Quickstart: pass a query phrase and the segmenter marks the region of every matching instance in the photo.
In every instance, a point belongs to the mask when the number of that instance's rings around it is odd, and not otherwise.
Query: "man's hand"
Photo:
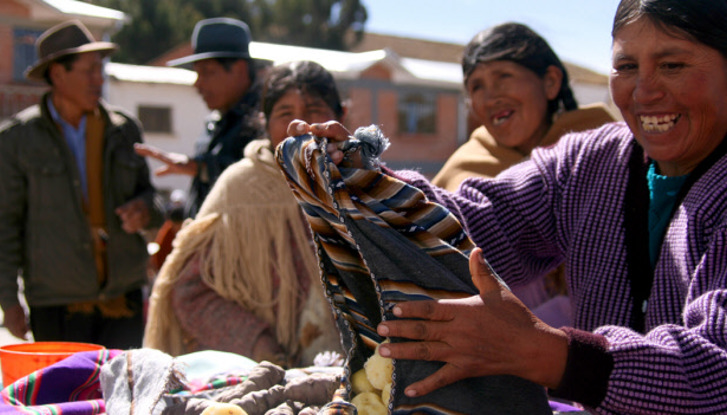
[[[4,320],[3,324],[12,335],[23,340],[28,340],[28,335],[29,329],[26,315],[24,310],[21,305],[15,305],[11,307],[3,310],[4,316]]]
[[[474,249],[470,257],[470,273],[481,295],[458,300],[414,301],[397,304],[393,310],[394,314],[402,319],[383,322],[378,327],[378,334],[389,337],[400,337],[420,341],[412,342],[381,344],[379,351],[382,356],[400,359],[435,361],[444,362],[444,366],[430,376],[406,387],[405,394],[411,397],[423,395],[465,378],[492,375],[516,375],[548,387],[557,388],[564,370],[567,357],[567,338],[564,332],[550,327],[538,319],[505,287],[500,284],[482,259],[480,249]]]
[[[191,159],[185,154],[166,152],[156,147],[140,143],[136,143],[133,148],[137,154],[146,157],[150,157],[162,162],[165,165],[155,170],[155,176],[162,176],[174,174],[188,175],[193,177],[197,175],[198,171],[198,167],[197,162]]]
[[[149,208],[146,203],[142,198],[136,198],[115,209],[115,213],[118,215],[122,222],[121,226],[124,231],[130,234],[135,233],[145,228],[148,224],[150,220],[150,215]]]

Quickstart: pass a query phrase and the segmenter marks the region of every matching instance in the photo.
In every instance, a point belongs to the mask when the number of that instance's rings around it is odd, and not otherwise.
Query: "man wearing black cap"
[[[161,160],[165,165],[156,171],[156,175],[181,174],[192,176],[193,181],[187,208],[187,216],[194,217],[206,196],[223,170],[243,157],[243,149],[252,140],[260,137],[263,131],[259,115],[259,88],[255,80],[256,71],[249,50],[250,34],[248,26],[244,22],[230,18],[214,18],[203,20],[197,23],[192,35],[193,54],[166,63],[171,66],[179,66],[191,63],[198,76],[194,85],[212,112],[208,120],[206,135],[198,142],[196,154],[193,158],[177,153],[168,153],[148,145],[136,145],[137,154]]]
[[[103,58],[116,49],[116,44],[95,41],[87,28],[77,21],[70,21],[53,27],[41,35],[36,42],[38,61],[25,72],[28,79],[49,83],[50,88],[39,104],[26,108],[0,127],[0,301],[4,314],[4,326],[17,338],[26,338],[28,329],[25,311],[19,303],[17,276],[22,276],[29,313],[30,328],[36,341],[55,340],[97,343],[112,348],[140,347],[143,333],[142,288],[147,282],[146,265],[148,258],[145,241],[138,231],[158,226],[162,220],[161,211],[154,202],[155,194],[145,160],[133,152],[133,144],[141,141],[141,131],[137,121],[124,112],[101,101],[103,82]]]

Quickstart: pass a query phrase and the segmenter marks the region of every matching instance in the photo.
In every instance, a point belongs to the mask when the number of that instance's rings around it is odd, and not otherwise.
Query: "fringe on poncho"
[[[172,307],[170,296],[177,278],[190,257],[199,252],[203,252],[200,268],[201,278],[223,298],[234,301],[271,326],[279,343],[290,357],[299,353],[300,319],[314,318],[307,314],[324,313],[333,326],[330,307],[323,296],[317,260],[300,209],[274,160],[269,140],[257,140],[247,145],[244,159],[228,168],[219,179],[203,204],[195,220],[187,222],[175,238],[173,250],[159,272],[150,297],[149,317],[144,340],[145,347],[155,348],[175,356],[193,351],[185,349],[185,334]],[[303,299],[298,277],[303,271],[311,280],[307,303],[301,310]],[[294,257],[290,251],[291,242],[297,246],[305,269],[296,271]],[[274,268],[280,278],[276,297],[273,278],[270,273]]]

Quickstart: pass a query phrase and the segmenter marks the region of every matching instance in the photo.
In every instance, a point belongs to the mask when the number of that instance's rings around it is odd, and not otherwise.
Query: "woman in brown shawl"
[[[469,107],[472,115],[482,126],[474,130],[469,140],[453,154],[433,180],[433,184],[454,192],[467,177],[493,177],[506,168],[525,159],[534,147],[553,145],[564,133],[595,128],[614,119],[603,106],[595,105],[579,109],[570,84],[566,69],[555,53],[544,39],[527,26],[516,23],[505,23],[485,30],[475,35],[465,48],[462,60],[465,87]]]

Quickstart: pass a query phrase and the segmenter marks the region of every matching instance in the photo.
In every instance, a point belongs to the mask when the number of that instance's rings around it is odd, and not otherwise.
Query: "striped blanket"
[[[80,352],[52,365],[37,371],[6,386],[1,393],[0,414],[20,413],[29,414],[77,415],[89,415],[104,414],[106,410],[99,381],[99,377],[102,365],[120,353],[120,350],[105,350]]]
[[[474,246],[458,221],[446,208],[429,201],[421,191],[380,171],[375,160],[364,160],[368,168],[358,169],[333,164],[325,151],[326,139],[309,136],[288,138],[277,148],[276,157],[311,226],[317,248],[323,283],[336,315],[347,355],[345,370],[346,379],[361,368],[378,344],[385,340],[374,329],[383,320],[395,318],[390,310],[400,301],[460,298],[478,293],[469,275],[468,254]],[[395,360],[389,412],[396,414],[422,413],[433,414],[473,413],[484,414],[551,414],[544,388],[514,376],[497,376],[466,379],[421,397],[409,398],[403,394],[404,386],[431,374],[442,365],[438,362]],[[357,130],[352,143],[363,148],[361,153],[376,158],[379,154],[371,149],[386,148],[378,140],[383,139],[378,129],[370,128]]]

